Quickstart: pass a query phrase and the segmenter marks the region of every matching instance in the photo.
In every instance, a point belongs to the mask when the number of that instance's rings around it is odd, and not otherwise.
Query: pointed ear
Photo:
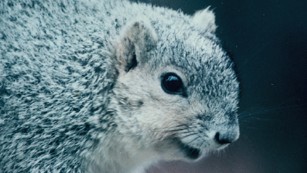
[[[128,26],[126,26],[122,31],[119,41],[118,45],[116,47],[117,51],[116,55],[118,59],[120,68],[127,72],[137,66],[144,64],[150,57],[148,56],[148,52],[154,48],[156,48],[155,47],[157,43],[157,38],[156,34],[154,30],[150,24],[144,21],[137,21],[126,25]]]
[[[193,22],[198,29],[203,32],[208,32],[208,31],[213,33],[215,32],[217,27],[215,23],[215,16],[212,10],[209,9],[209,7],[203,10],[198,11],[194,14],[192,18],[193,18]]]

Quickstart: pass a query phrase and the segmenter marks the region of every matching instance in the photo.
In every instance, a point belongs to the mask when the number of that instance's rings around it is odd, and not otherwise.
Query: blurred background
[[[151,169],[148,173],[307,173],[307,167],[307,0],[292,1],[288,0],[240,0],[232,1],[226,0],[222,1],[218,0],[140,0],[151,4],[169,7],[176,10],[180,10],[187,14],[191,14],[210,5],[216,15],[216,22],[218,26],[217,35],[222,40],[223,46],[233,57],[241,84],[240,116],[241,138],[225,150],[195,163],[174,162],[161,164]]]

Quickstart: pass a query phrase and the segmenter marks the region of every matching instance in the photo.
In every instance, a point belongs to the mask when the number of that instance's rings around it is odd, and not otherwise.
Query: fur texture
[[[5,173],[36,172],[79,172],[102,173],[128,173],[142,172],[150,165],[160,160],[192,160],[197,159],[209,152],[227,146],[216,141],[216,136],[236,140],[239,135],[237,115],[238,84],[229,59],[220,46],[214,32],[216,28],[212,11],[206,9],[191,16],[173,10],[120,0],[77,0],[73,1],[63,0],[1,0],[0,5],[0,170]],[[174,94],[166,93],[161,86],[161,77],[170,72],[178,75],[182,79],[184,94]]]

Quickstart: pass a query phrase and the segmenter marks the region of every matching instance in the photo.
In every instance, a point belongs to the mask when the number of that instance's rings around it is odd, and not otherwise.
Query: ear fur
[[[155,32],[151,25],[146,22],[142,20],[140,20],[129,24],[127,24],[126,28],[124,28],[122,32],[120,37],[120,41],[117,48],[117,57],[120,63],[121,68],[125,70],[127,72],[132,69],[138,65],[145,63],[148,59],[149,58],[147,54],[147,53],[155,47],[157,43],[157,37]]]
[[[200,29],[200,31],[204,32],[208,31],[213,33],[215,32],[217,27],[215,23],[215,16],[212,10],[208,9],[211,7],[207,7],[206,9],[198,11],[192,16],[193,22],[198,29]]]

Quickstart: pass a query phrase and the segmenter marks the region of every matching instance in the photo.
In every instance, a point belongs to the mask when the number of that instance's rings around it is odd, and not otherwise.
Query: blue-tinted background
[[[217,34],[222,41],[225,49],[229,51],[233,57],[241,84],[240,120],[241,128],[241,138],[225,150],[196,163],[189,164],[180,162],[161,164],[148,172],[153,173],[307,173],[307,167],[307,0],[292,1],[280,0],[240,0],[232,1],[226,0],[222,1],[216,0],[142,0],[161,6],[166,6],[176,9],[180,9],[186,13],[191,14],[210,5],[216,14],[216,20],[218,27]]]

